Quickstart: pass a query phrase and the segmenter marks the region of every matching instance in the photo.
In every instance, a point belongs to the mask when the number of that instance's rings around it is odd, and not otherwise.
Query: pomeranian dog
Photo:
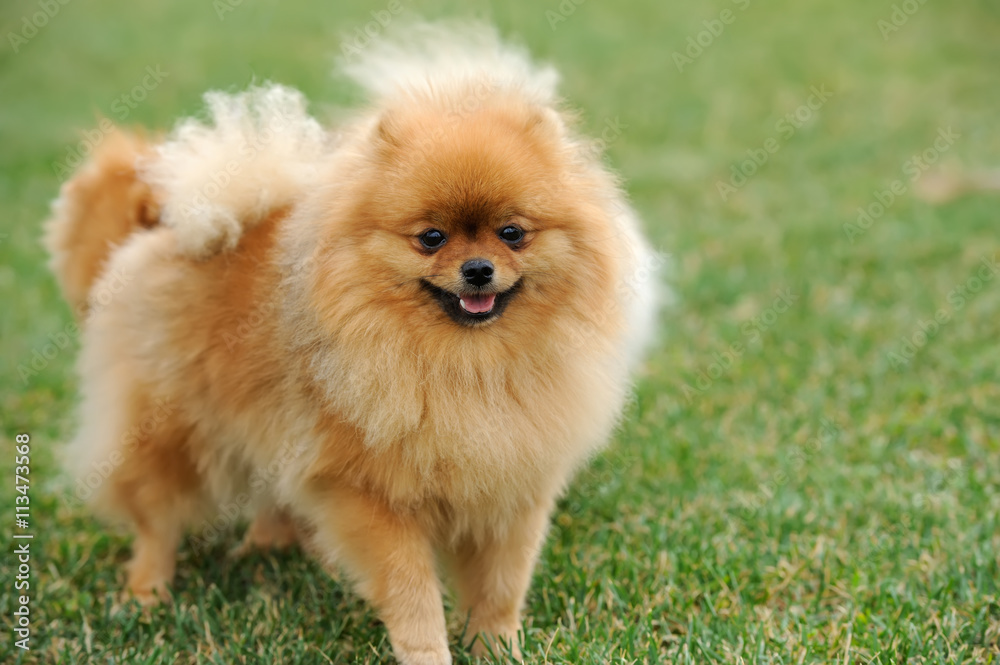
[[[452,582],[477,652],[497,647],[517,653],[521,611],[554,504],[573,474],[608,438],[620,416],[639,352],[650,336],[656,307],[653,274],[660,260],[643,239],[635,215],[592,142],[578,136],[556,96],[557,75],[501,41],[489,27],[413,25],[371,45],[343,70],[369,93],[369,106],[328,129],[308,115],[302,95],[279,85],[261,85],[238,94],[208,93],[206,117],[184,120],[163,140],[116,130],[62,188],[45,236],[59,284],[82,322],[80,430],[70,446],[70,462],[99,514],[128,524],[136,537],[126,585],[144,603],[166,594],[182,537],[238,493],[250,493],[256,515],[243,544],[266,547],[308,537],[308,551],[342,570],[380,615],[398,660],[407,665],[451,663],[439,570]]]

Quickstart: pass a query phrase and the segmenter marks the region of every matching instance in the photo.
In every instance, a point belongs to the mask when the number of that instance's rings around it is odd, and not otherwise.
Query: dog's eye
[[[514,244],[520,242],[524,236],[524,231],[516,226],[511,225],[500,230],[498,234],[503,241],[510,244]]]
[[[446,242],[447,238],[444,233],[437,229],[429,229],[421,234],[419,237],[421,244],[428,249],[436,249],[443,245]]]

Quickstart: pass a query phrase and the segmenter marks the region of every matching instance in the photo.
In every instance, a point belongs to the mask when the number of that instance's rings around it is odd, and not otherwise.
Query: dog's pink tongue
[[[495,298],[495,294],[487,294],[485,295],[463,295],[460,299],[460,303],[463,309],[468,312],[474,314],[487,313],[493,309]]]

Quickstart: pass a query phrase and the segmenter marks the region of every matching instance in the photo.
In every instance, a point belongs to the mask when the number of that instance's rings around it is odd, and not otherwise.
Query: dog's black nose
[[[479,287],[483,286],[492,281],[494,270],[494,266],[490,261],[483,259],[472,259],[463,264],[461,271],[467,283]]]

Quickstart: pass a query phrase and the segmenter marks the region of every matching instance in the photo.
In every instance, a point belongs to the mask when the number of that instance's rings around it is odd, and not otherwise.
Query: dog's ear
[[[405,143],[404,136],[404,131],[398,119],[392,111],[385,111],[379,119],[378,123],[375,130],[375,136],[380,148],[388,150],[398,149],[403,147]]]
[[[564,139],[568,131],[568,124],[571,119],[564,114],[549,107],[536,107],[531,109],[525,123],[525,129],[530,132],[538,132],[543,134],[547,134],[558,139]]]

